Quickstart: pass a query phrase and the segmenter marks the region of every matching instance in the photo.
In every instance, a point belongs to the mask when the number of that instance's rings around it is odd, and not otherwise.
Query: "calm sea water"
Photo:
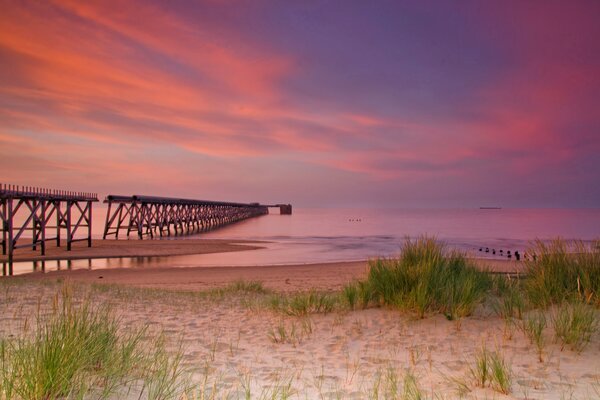
[[[600,209],[411,209],[309,209],[295,208],[293,215],[272,214],[248,220],[211,232],[175,239],[182,240],[193,238],[247,240],[266,241],[265,249],[230,253],[171,257],[147,257],[124,259],[109,259],[72,261],[71,268],[97,268],[167,266],[185,267],[194,266],[244,266],[270,264],[287,264],[358,260],[397,254],[406,236],[432,235],[452,247],[480,257],[500,258],[499,254],[492,255],[492,249],[525,252],[532,239],[548,240],[556,238],[591,240],[600,238]],[[99,207],[94,216],[94,236],[101,236],[106,211]],[[31,272],[31,263],[22,263],[15,266],[15,273]],[[56,263],[46,262],[46,269],[51,270],[57,267]],[[489,254],[478,249],[490,248]]]
[[[269,263],[286,263],[349,260],[355,260],[381,256],[392,256],[397,254],[405,238],[426,235],[434,236],[449,246],[483,257],[492,257],[491,250],[518,250],[523,253],[533,239],[548,240],[559,236],[568,239],[592,240],[600,237],[600,209],[410,209],[367,210],[363,209],[297,209],[292,216],[272,215],[245,221],[201,236],[207,238],[250,239],[270,241],[270,251],[254,251],[240,259],[239,254],[205,256],[206,262],[216,265],[224,262],[239,265]],[[485,247],[490,248],[490,253],[485,253]]]

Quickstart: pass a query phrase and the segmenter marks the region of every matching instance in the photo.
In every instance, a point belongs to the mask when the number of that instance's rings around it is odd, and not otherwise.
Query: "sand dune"
[[[235,294],[218,297],[192,296],[173,291],[142,290],[113,285],[92,289],[87,285],[77,285],[77,290],[90,293],[95,304],[111,303],[120,315],[123,327],[146,326],[152,331],[163,331],[174,350],[182,340],[184,364],[190,371],[196,398],[203,392],[215,390],[219,398],[244,398],[249,391],[251,398],[269,398],[273,392],[288,393],[290,399],[333,399],[398,398],[413,384],[425,398],[458,399],[461,386],[463,398],[482,399],[524,399],[598,398],[600,379],[600,339],[596,333],[583,353],[578,354],[553,343],[550,328],[545,331],[548,340],[543,363],[539,362],[537,353],[526,337],[517,329],[508,337],[502,320],[483,307],[459,325],[439,315],[419,320],[398,311],[382,308],[352,311],[339,310],[326,314],[313,314],[306,317],[291,317],[272,311],[254,294]],[[5,285],[0,303],[0,336],[17,335],[39,305],[49,306],[49,299],[59,286],[20,280],[18,285]],[[502,394],[490,387],[478,387],[469,372],[475,361],[475,356],[484,345],[490,350],[503,355],[513,373],[509,396]],[[288,336],[281,338],[282,329]]]

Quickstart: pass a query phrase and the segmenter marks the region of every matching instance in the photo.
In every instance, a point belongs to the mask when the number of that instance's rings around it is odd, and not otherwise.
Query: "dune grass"
[[[488,351],[484,344],[475,356],[474,364],[469,368],[470,374],[474,381],[476,386],[483,388],[489,386],[494,390],[507,395],[511,392],[512,372],[509,365],[499,351]]]
[[[565,302],[559,306],[551,318],[556,339],[562,343],[561,351],[568,344],[573,351],[580,353],[587,345],[590,342],[592,334],[597,330],[598,324],[598,319],[594,308],[582,302],[577,301],[572,303]]]
[[[545,243],[539,240],[535,241],[532,247],[528,252],[535,254],[535,259],[525,260],[527,278],[525,282],[525,289],[529,299],[533,305],[540,307],[547,307],[553,304],[560,304],[564,301],[575,299],[600,306],[600,240],[587,244],[581,241],[566,241],[557,239],[549,243]]]
[[[491,306],[495,313],[504,320],[505,329],[504,336],[508,339],[512,339],[515,328],[518,320],[522,320],[525,311],[527,307],[526,300],[523,290],[522,280],[502,275],[497,275],[492,277],[493,284],[495,295],[492,299]]]
[[[428,313],[442,312],[449,320],[457,320],[471,314],[484,297],[492,282],[487,274],[478,270],[463,254],[448,251],[432,237],[422,237],[415,240],[407,239],[398,258],[390,259],[376,259],[369,262],[370,269],[367,280],[352,284],[355,288],[346,287],[344,294],[350,304],[348,295],[356,291],[365,303],[373,302],[378,305],[385,305],[413,312],[422,318]]]
[[[316,313],[330,313],[339,302],[339,297],[328,293],[318,292],[313,290],[308,292],[302,292],[294,294],[275,294],[269,297],[268,302],[268,306],[274,311],[282,313],[291,316],[296,316],[301,317]]]
[[[111,295],[124,299],[135,298],[142,296],[149,299],[157,299],[161,300],[167,298],[171,299],[175,297],[187,300],[210,300],[217,301],[229,296],[242,295],[266,295],[272,293],[270,290],[264,287],[262,282],[258,281],[250,281],[238,280],[221,287],[213,288],[199,291],[195,290],[176,290],[160,288],[145,288],[115,284],[99,284],[95,283],[91,284],[92,290],[101,293],[111,293]]]
[[[546,342],[544,331],[547,325],[547,320],[545,314],[542,312],[532,312],[523,319],[521,327],[524,333],[530,340],[532,344],[534,344],[537,350],[539,362],[544,362],[543,355]]]
[[[14,340],[0,340],[0,398],[13,399],[46,399],[94,397],[105,398],[127,391],[138,390],[151,399],[173,398],[180,394],[184,380],[178,357],[172,357],[161,344],[154,344],[154,352],[146,351],[143,343],[147,335],[145,328],[124,333],[120,328],[120,321],[107,306],[93,306],[89,301],[75,302],[70,287],[66,284],[55,297],[49,315],[38,314],[34,334],[26,334]]]

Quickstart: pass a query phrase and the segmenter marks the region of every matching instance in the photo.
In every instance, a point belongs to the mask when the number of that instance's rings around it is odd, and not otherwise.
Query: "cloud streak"
[[[488,199],[502,190],[484,182],[524,182],[539,192],[524,190],[505,201],[513,205],[594,205],[600,200],[600,189],[590,191],[585,182],[599,179],[600,162],[593,156],[600,151],[598,105],[600,56],[595,19],[599,7],[585,2],[505,5],[501,3],[430,9],[418,3],[372,5],[323,3],[318,6],[265,2],[205,2],[192,5],[182,2],[84,2],[57,0],[46,2],[5,2],[0,17],[0,107],[1,179],[29,184],[88,186],[90,175],[102,191],[160,190],[170,184],[167,194],[204,197],[202,190],[215,196],[236,194],[234,181],[256,182],[255,191],[268,197],[290,196],[308,204],[318,203],[289,182],[315,182],[314,192],[335,202],[330,181],[336,180],[336,192],[347,193],[358,181],[365,190],[385,194],[382,206],[401,200],[410,204],[444,205],[443,193],[458,191],[450,196],[460,204],[478,204],[471,194],[460,201],[459,187]],[[568,190],[552,199],[538,196],[549,171],[553,171]],[[354,202],[365,205],[374,199],[359,193]],[[398,191],[408,184],[412,197]],[[429,185],[438,180],[436,197]]]

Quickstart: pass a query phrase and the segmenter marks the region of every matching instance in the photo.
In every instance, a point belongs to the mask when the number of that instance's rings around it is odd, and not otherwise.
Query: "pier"
[[[43,271],[46,258],[59,259],[55,248],[66,248],[70,252],[74,242],[85,241],[88,247],[92,247],[92,204],[99,201],[97,193],[79,192],[35,187],[0,184],[0,219],[3,275],[13,275],[13,262],[23,258],[22,254],[15,255],[15,250],[27,249],[25,257],[41,262]],[[290,215],[293,207],[289,204],[266,205],[257,203],[242,203],[133,195],[129,196],[108,195],[104,201],[108,206],[103,234],[103,240],[112,237],[119,240],[119,235],[130,237],[132,231],[138,239],[190,234],[208,231],[250,218],[269,214],[269,208],[278,208],[281,215]],[[54,245],[49,248],[50,256],[46,255],[49,244]]]
[[[132,232],[141,240],[147,235],[149,238],[189,234],[207,231],[250,218],[268,214],[268,207],[280,207],[280,214],[291,214],[291,205],[262,205],[258,203],[242,203],[158,197],[137,195],[130,196],[108,195],[104,202],[108,204],[105,227],[103,236],[104,240],[111,235],[117,240],[122,231],[128,238]]]
[[[79,192],[23,186],[0,184],[0,220],[2,232],[1,242],[3,255],[7,255],[9,271],[12,267],[13,255],[16,249],[23,248],[39,249],[41,255],[45,255],[46,243],[50,241],[55,241],[58,248],[62,245],[61,240],[66,240],[66,247],[70,252],[73,242],[86,241],[90,248],[92,244],[92,203],[98,201],[97,193]],[[83,238],[75,238],[78,232],[84,231]],[[3,274],[6,275],[6,264],[3,262]]]

